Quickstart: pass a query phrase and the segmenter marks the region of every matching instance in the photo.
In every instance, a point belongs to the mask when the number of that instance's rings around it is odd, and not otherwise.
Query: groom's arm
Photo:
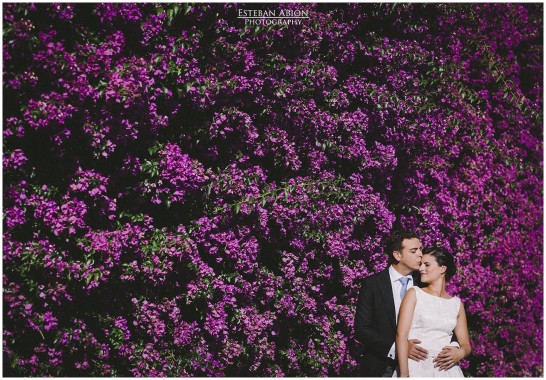
[[[370,281],[365,280],[361,288],[359,295],[354,323],[355,333],[355,338],[363,344],[382,355],[389,351],[390,346],[386,341],[384,334],[379,331],[377,326],[372,326],[374,318],[374,314],[378,312],[376,309],[377,307],[375,300],[374,290]]]
[[[454,331],[450,342],[447,346],[451,346],[453,347],[460,348],[460,346],[455,333]]]

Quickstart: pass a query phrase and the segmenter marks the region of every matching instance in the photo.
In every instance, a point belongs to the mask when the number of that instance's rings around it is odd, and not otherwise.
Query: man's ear
[[[393,255],[397,262],[399,262],[401,259],[401,255],[400,251],[393,251]]]

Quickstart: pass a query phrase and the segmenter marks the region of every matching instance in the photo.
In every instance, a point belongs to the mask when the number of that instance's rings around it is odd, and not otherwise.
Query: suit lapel
[[[381,272],[379,280],[381,285],[379,286],[382,297],[388,313],[389,320],[394,330],[396,331],[396,315],[394,302],[392,290],[392,286],[388,269]]]

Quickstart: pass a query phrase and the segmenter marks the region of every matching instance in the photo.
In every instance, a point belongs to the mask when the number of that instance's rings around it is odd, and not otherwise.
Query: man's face
[[[406,269],[410,272],[413,271],[418,270],[421,264],[422,252],[422,245],[420,240],[416,238],[410,239],[404,239],[402,243],[402,248],[398,251],[394,251],[395,258],[399,261],[399,265],[402,269]]]

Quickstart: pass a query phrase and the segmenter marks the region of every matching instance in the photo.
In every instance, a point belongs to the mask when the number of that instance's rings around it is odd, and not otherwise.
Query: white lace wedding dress
[[[417,339],[421,340],[420,346],[428,350],[428,358],[419,362],[409,359],[409,377],[464,377],[460,367],[456,365],[446,371],[439,371],[438,368],[434,368],[433,360],[442,349],[444,347],[450,344],[452,337],[461,303],[458,297],[447,299],[431,295],[427,293],[418,287],[414,287],[417,300],[408,339]]]

